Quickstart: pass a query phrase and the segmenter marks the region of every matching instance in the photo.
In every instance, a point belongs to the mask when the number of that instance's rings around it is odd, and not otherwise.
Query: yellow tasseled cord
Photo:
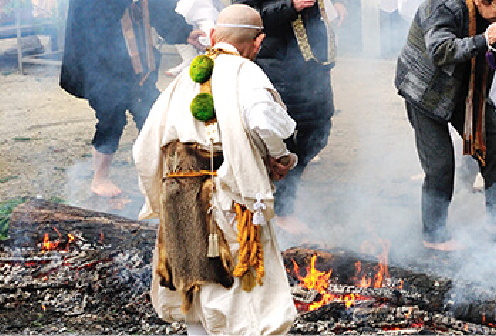
[[[237,236],[237,240],[240,246],[239,251],[238,263],[233,273],[234,277],[241,277],[243,291],[251,291],[258,281],[259,286],[263,284],[262,278],[264,275],[263,248],[260,241],[260,226],[252,224],[252,214],[250,210],[239,204],[235,204],[238,234]],[[253,266],[257,274],[256,281],[251,268]]]

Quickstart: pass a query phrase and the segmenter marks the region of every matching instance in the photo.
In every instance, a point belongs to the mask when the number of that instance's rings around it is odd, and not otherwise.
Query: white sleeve
[[[277,158],[281,156],[289,154],[289,153],[283,140],[292,135],[296,126],[295,121],[287,114],[286,109],[275,100],[273,94],[270,89],[262,88],[257,88],[248,91],[247,95],[243,95],[244,99],[243,105],[244,121],[248,129],[256,133],[265,143],[270,155]]]

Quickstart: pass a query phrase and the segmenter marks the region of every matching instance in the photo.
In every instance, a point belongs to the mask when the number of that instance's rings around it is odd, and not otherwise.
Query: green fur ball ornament
[[[193,81],[199,83],[203,83],[209,80],[212,74],[214,62],[211,58],[205,55],[199,55],[194,58],[190,66],[190,76]]]
[[[215,118],[214,105],[213,98],[210,93],[199,93],[193,100],[190,106],[191,111],[193,116],[198,120],[203,121],[208,121]]]

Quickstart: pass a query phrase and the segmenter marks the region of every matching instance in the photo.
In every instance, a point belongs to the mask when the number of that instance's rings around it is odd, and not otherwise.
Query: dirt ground
[[[355,249],[366,249],[373,253],[390,244],[392,259],[414,258],[420,250],[420,209],[421,171],[415,150],[412,130],[407,120],[402,99],[398,97],[393,86],[395,60],[379,59],[371,60],[341,57],[332,73],[336,112],[328,145],[321,153],[321,161],[310,165],[304,175],[304,181],[298,192],[297,212],[315,232],[315,237],[308,237],[306,243],[317,243],[323,246],[344,246]],[[131,120],[127,125],[112,167],[112,177],[124,191],[122,197],[113,200],[94,198],[89,191],[92,176],[91,163],[91,141],[96,121],[92,110],[84,100],[76,99],[58,87],[59,67],[27,66],[26,75],[21,75],[13,68],[0,69],[0,91],[2,96],[0,103],[0,201],[23,196],[41,197],[45,199],[60,198],[69,204],[100,211],[110,212],[136,219],[143,200],[138,188],[137,178],[131,156],[131,149],[138,132]],[[484,194],[472,192],[470,183],[458,177],[449,224],[469,245],[480,245],[481,228],[484,215]],[[167,46],[163,50],[165,58],[158,87],[163,90],[171,80],[164,75],[165,69],[179,61],[172,48]],[[281,234],[281,248],[300,242]],[[479,250],[484,253],[494,253],[493,243]]]

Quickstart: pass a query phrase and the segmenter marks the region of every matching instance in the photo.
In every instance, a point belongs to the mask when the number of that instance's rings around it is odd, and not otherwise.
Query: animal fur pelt
[[[163,187],[161,196],[160,223],[158,237],[159,261],[157,272],[161,279],[161,286],[180,291],[183,298],[183,311],[187,312],[191,306],[193,293],[203,283],[217,283],[227,288],[233,286],[233,261],[228,244],[225,239],[222,231],[217,224],[214,225],[216,232],[211,232],[210,220],[212,215],[209,211],[213,185],[210,176],[186,177],[165,177],[168,172],[210,170],[210,153],[201,149],[195,144],[175,142],[169,144],[163,148],[164,162],[164,172]],[[208,239],[210,233],[217,233],[219,239],[220,257],[212,258],[207,257]],[[216,152],[214,169],[218,167],[222,160],[221,152]]]

